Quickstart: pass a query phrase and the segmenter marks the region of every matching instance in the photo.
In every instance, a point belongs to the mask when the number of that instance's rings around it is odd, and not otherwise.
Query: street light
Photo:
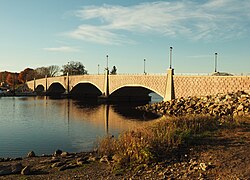
[[[98,63],[98,74],[99,76],[99,71],[100,65]]]
[[[170,47],[170,69],[172,69],[172,51],[173,47]]]
[[[144,74],[146,75],[145,67],[146,61],[146,59],[144,59]]]
[[[215,72],[217,72],[217,57],[218,53],[215,53]]]
[[[106,55],[107,61],[107,66],[106,67],[108,71],[108,55]]]

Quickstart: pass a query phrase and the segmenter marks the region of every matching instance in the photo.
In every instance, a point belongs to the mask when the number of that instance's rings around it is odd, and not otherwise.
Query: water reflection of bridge
[[[62,99],[63,103],[62,104],[61,112],[67,120],[69,124],[72,119],[76,119],[78,120],[87,122],[101,129],[104,128],[106,133],[110,133],[114,131],[119,132],[126,130],[137,128],[142,126],[142,125],[150,123],[150,120],[157,119],[155,118],[159,117],[153,114],[135,110],[130,107],[126,106],[117,106],[104,104],[100,105],[94,105],[86,104],[76,101],[69,99]]]

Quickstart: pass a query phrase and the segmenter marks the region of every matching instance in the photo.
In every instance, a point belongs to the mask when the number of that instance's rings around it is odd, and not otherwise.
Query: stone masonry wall
[[[109,89],[110,93],[114,92],[117,89],[127,85],[129,86],[133,85],[138,86],[142,86],[151,90],[157,93],[162,96],[166,95],[165,94],[167,79],[167,75],[110,75],[109,78]]]
[[[197,96],[214,95],[220,93],[236,92],[236,91],[240,90],[249,92],[250,90],[250,76],[182,76],[174,75],[174,79],[175,97],[178,98],[180,97]]]

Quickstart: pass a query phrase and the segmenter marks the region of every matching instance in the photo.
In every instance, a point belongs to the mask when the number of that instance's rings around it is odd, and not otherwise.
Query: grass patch
[[[106,137],[101,140],[98,145],[98,152],[101,156],[106,155],[111,158],[115,161],[115,169],[136,169],[136,167],[140,167],[143,165],[151,163],[156,162],[165,158],[171,157],[172,153],[179,148],[185,144],[192,142],[192,139],[199,137],[203,137],[209,135],[214,131],[222,127],[233,127],[241,121],[241,118],[235,120],[229,117],[221,120],[216,117],[205,115],[190,115],[188,116],[177,117],[171,118],[163,118],[153,124],[146,127],[135,129],[137,130],[128,131],[122,134],[117,138],[110,137]]]

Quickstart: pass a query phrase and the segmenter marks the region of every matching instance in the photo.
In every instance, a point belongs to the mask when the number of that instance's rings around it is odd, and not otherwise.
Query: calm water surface
[[[98,138],[105,136],[107,134],[111,134],[117,136],[120,132],[147,124],[151,120],[158,118],[149,114],[130,109],[128,105],[92,105],[83,103],[75,100],[65,99],[49,99],[45,97],[0,97],[0,157],[14,157],[25,156],[29,151],[33,150],[37,155],[46,154],[51,154],[57,149],[70,152],[91,151],[96,144]]]

